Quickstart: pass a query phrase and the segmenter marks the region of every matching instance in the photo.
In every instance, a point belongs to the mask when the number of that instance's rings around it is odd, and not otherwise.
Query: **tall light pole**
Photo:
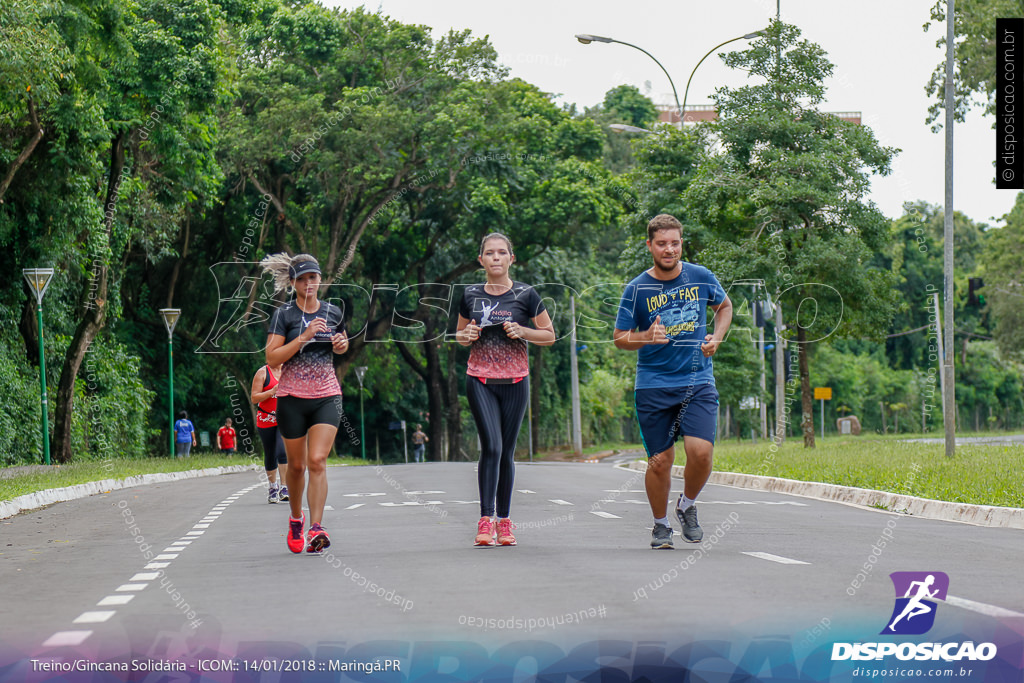
[[[43,327],[42,310],[42,299],[54,274],[54,269],[50,268],[40,269],[23,269],[24,276],[37,299],[37,315],[39,342],[39,355],[41,402],[41,431],[44,461],[46,465],[50,465],[50,451],[48,427],[48,404],[45,371],[45,361]]]
[[[360,388],[360,423],[361,427],[360,431],[361,451],[362,459],[366,460],[366,445],[364,416],[363,403],[363,380],[368,366],[360,366],[355,368],[355,372]]]
[[[169,418],[169,432],[170,456],[175,457],[174,410],[174,384],[173,361],[173,332],[181,313],[181,309],[167,308],[159,309],[168,333],[168,357],[169,371],[168,386],[169,400],[168,404]]]
[[[576,34],[575,36],[578,41],[583,44],[590,44],[591,42],[612,43],[616,43],[625,45],[641,51],[653,60],[662,70],[668,79],[671,86],[680,121],[682,123],[683,114],[683,110],[680,105],[676,89],[670,75],[663,65],[650,53],[638,46],[627,42],[617,40],[607,37],[599,36],[588,34]]]
[[[581,412],[577,355],[575,299],[572,295],[570,299],[572,325],[570,333],[570,352],[571,389],[572,429],[572,444],[574,452],[577,457],[582,456],[582,441]]]
[[[953,278],[954,271],[953,162],[953,139],[955,86],[953,72],[955,38],[954,23],[954,0],[947,0],[946,13],[947,23],[945,78],[945,174],[944,207],[944,351],[942,374],[944,381],[942,388],[943,399],[945,455],[950,458],[954,456],[956,440],[955,433],[955,381],[953,359],[954,355],[953,342],[954,295]]]
[[[682,107],[680,110],[680,117],[682,122],[685,123],[684,118],[684,112],[688,96],[688,92],[693,76],[696,71],[706,58],[712,54],[716,50],[729,43],[744,39],[749,40],[764,34],[764,31],[759,30],[754,32],[745,34],[741,36],[725,41],[714,47],[704,55],[691,72],[686,85]]]

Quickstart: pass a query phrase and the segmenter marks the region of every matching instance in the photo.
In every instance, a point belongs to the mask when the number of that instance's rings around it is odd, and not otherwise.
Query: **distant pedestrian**
[[[273,367],[282,366],[280,382],[277,388],[277,423],[287,451],[288,464],[286,482],[293,496],[289,498],[290,511],[287,544],[292,553],[317,553],[330,546],[330,539],[322,524],[328,487],[325,465],[342,416],[341,388],[333,367],[333,355],[346,353],[349,346],[341,310],[338,306],[317,299],[322,273],[315,257],[304,254],[291,257],[284,253],[268,256],[261,262],[264,270],[273,273],[276,290],[295,290],[295,300],[282,305],[275,313],[269,331],[266,349],[266,363]],[[306,490],[311,522],[307,538],[303,537],[305,518],[302,511],[302,492]],[[310,473],[306,488],[306,470]]]
[[[196,445],[195,430],[193,423],[189,421],[187,411],[182,410],[179,414],[179,418],[173,425],[176,437],[176,457],[189,457],[191,448]]]
[[[514,455],[516,443],[529,398],[528,342],[543,346],[554,344],[555,334],[548,312],[533,286],[512,280],[508,273],[515,259],[510,240],[502,234],[492,233],[482,239],[478,260],[486,275],[486,282],[467,287],[461,300],[456,338],[458,344],[470,347],[466,384],[468,402],[476,424],[481,446],[478,476],[481,512],[475,544],[479,546],[516,545],[509,516],[515,468]]]
[[[422,425],[416,423],[414,433],[412,434],[411,439],[414,445],[414,462],[418,463],[423,461],[425,450],[425,444],[429,442],[429,438],[426,434],[422,432]]]
[[[265,365],[256,372],[252,382],[250,398],[252,402],[257,405],[257,430],[263,445],[265,470],[268,478],[268,503],[275,503],[289,500],[288,488],[284,484],[287,473],[287,455],[285,446],[278,428],[276,415],[277,403],[276,395],[282,368]]]
[[[636,413],[649,462],[644,481],[654,520],[651,547],[655,549],[673,549],[673,543],[667,508],[671,487],[671,471],[675,458],[675,441],[682,435],[686,459],[683,491],[674,512],[681,523],[684,541],[695,543],[703,539],[694,502],[710,476],[717,418],[718,398],[711,359],[726,336],[732,320],[732,303],[710,269],[681,261],[682,225],[675,217],[662,213],[649,221],[647,247],[653,258],[653,266],[633,279],[624,289],[612,338],[617,348],[638,351],[635,387]],[[707,334],[706,308],[715,311],[714,334]]]
[[[218,431],[216,435],[217,448],[225,455],[233,454],[236,450],[235,444],[236,436],[236,430],[232,427],[233,422],[231,417],[227,417],[223,426]]]

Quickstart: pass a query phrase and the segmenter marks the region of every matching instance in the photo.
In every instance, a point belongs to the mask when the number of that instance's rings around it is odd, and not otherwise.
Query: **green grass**
[[[201,454],[184,459],[161,457],[142,459],[112,459],[104,461],[85,461],[64,465],[54,465],[47,469],[15,473],[0,478],[0,500],[10,500],[19,496],[48,489],[65,487],[107,479],[121,480],[136,475],[194,470],[235,465],[259,464],[262,469],[262,458],[253,459],[246,456],[229,456]],[[375,462],[349,458],[330,458],[329,465],[360,465]]]
[[[1024,465],[1024,444],[960,445],[951,459],[944,457],[944,444],[901,443],[894,440],[869,436],[854,437],[844,436],[816,440],[816,449],[804,449],[801,438],[790,438],[775,451],[772,442],[763,440],[756,444],[732,441],[717,443],[714,454],[715,471],[745,473],[865,488],[946,501],[1024,508],[1024,487],[1020,475]],[[677,456],[677,464],[683,464],[684,459]]]
[[[774,452],[771,441],[761,440],[757,443],[732,439],[719,441],[714,450],[714,471],[733,472],[865,488],[946,501],[1012,507],[1024,507],[1024,481],[1019,474],[1024,468],[1024,444],[959,444],[954,458],[946,460],[943,444],[901,443],[908,438],[941,438],[942,434],[933,432],[926,434],[832,436],[816,440],[816,449],[804,449],[801,437],[791,437]],[[584,451],[590,453],[611,450],[643,450],[642,444],[598,444]],[[970,436],[993,437],[1001,434],[991,432],[969,433],[958,433],[958,438]],[[686,464],[681,446],[677,445],[676,465]]]

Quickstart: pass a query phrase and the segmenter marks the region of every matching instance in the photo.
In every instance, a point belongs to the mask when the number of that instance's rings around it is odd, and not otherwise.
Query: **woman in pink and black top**
[[[267,256],[261,263],[265,270],[273,273],[277,290],[291,288],[295,290],[295,300],[285,304],[276,311],[270,327],[266,351],[266,363],[271,366],[283,366],[277,390],[277,424],[286,448],[288,464],[286,482],[290,492],[290,518],[286,544],[293,553],[320,552],[330,545],[330,538],[321,525],[327,492],[326,462],[342,416],[341,391],[333,366],[333,355],[345,353],[349,345],[343,324],[342,312],[337,306],[319,300],[317,294],[321,279],[320,267],[314,257],[305,254],[289,257],[285,253]],[[302,496],[307,468],[309,472],[307,496],[311,522],[307,538],[303,538]]]
[[[514,454],[516,443],[529,398],[527,341],[544,346],[554,344],[555,335],[550,318],[539,295],[530,285],[513,281],[509,276],[509,269],[515,258],[510,240],[499,233],[491,233],[483,239],[478,260],[485,271],[487,282],[467,287],[461,301],[456,339],[460,345],[471,347],[467,373],[467,398],[480,436],[481,450],[478,472],[481,512],[475,544],[479,546],[516,545],[509,516],[514,476]]]

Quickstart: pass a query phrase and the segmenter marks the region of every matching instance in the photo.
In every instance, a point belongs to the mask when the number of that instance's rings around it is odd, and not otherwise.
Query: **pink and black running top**
[[[276,395],[271,397],[257,404],[257,427],[262,428],[277,427],[276,411],[277,403]],[[263,391],[270,390],[279,383],[279,379],[275,378],[269,367],[265,365],[265,379],[263,385]]]
[[[530,321],[546,310],[540,296],[532,286],[514,280],[511,289],[500,295],[487,294],[483,283],[471,285],[464,292],[460,305],[460,315],[483,328],[479,339],[471,345],[467,371],[467,375],[487,379],[516,379],[526,377],[529,373],[527,342],[522,339],[509,339],[502,324],[509,321],[531,328]]]
[[[282,306],[276,311],[269,330],[270,334],[283,336],[286,344],[296,339],[315,318],[326,319],[328,331],[319,333],[287,361],[283,365],[276,397],[291,396],[302,398],[321,398],[340,395],[341,391],[333,366],[333,353],[330,337],[335,333],[345,331],[341,308],[322,300],[315,313],[305,313],[292,301]]]

